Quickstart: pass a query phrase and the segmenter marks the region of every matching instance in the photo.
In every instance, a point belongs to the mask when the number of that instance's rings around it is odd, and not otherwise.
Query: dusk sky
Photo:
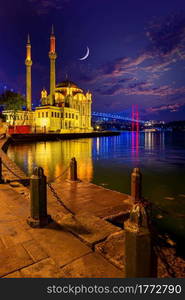
[[[0,93],[6,87],[25,94],[25,61],[27,33],[30,33],[32,48],[32,59],[33,63],[32,72],[33,101],[38,104],[40,97],[40,91],[44,87],[49,91],[49,38],[52,24],[54,24],[56,40],[56,49],[58,56],[56,61],[57,77],[57,84],[65,79],[67,73],[69,79],[73,81],[84,90],[90,90],[93,95],[93,110],[103,112],[118,112],[129,110],[132,104],[138,104],[141,113],[140,117],[144,119],[171,120],[185,120],[185,0],[157,0],[153,1],[141,0],[14,0],[0,0],[0,38],[1,44],[0,67]],[[79,58],[85,55],[87,45],[90,50],[90,55],[86,60],[80,61]]]

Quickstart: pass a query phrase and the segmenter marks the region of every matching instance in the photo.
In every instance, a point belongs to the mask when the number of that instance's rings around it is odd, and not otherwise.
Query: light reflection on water
[[[71,158],[76,157],[78,164],[78,176],[80,179],[90,181],[100,185],[126,193],[130,193],[130,173],[133,167],[140,167],[143,175],[143,192],[144,196],[163,208],[174,214],[171,218],[164,218],[159,222],[170,229],[174,229],[173,220],[180,233],[185,231],[184,219],[176,216],[176,214],[185,213],[185,133],[159,133],[151,132],[145,133],[127,132],[123,132],[120,136],[95,138],[91,139],[68,140],[53,142],[44,142],[16,145],[9,146],[8,155],[30,175],[34,166],[42,166],[49,180],[59,176],[66,168],[69,164]]]

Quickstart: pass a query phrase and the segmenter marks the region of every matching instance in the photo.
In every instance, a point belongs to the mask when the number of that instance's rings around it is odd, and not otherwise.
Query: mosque
[[[9,125],[29,125],[33,132],[58,132],[62,133],[79,132],[90,132],[94,129],[91,126],[91,116],[92,94],[89,92],[86,93],[74,83],[70,80],[66,80],[60,83],[56,84],[56,78],[55,63],[57,56],[55,48],[55,36],[53,26],[50,38],[50,49],[49,53],[50,65],[50,90],[49,95],[45,88],[41,92],[41,105],[35,108],[35,110],[32,109],[32,95],[31,70],[32,66],[31,51],[31,45],[29,35],[28,38],[26,48],[26,58],[25,62],[26,68],[26,109],[24,112],[23,110],[16,112],[16,116],[12,119],[12,111],[6,111],[2,112],[6,115],[6,119]]]

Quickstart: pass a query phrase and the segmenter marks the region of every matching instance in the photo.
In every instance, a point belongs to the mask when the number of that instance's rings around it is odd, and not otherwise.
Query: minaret
[[[55,71],[55,61],[57,57],[57,55],[55,51],[55,41],[54,28],[52,24],[52,30],[50,38],[50,50],[49,54],[50,62],[50,105],[53,105],[54,103],[54,97],[56,81],[55,76],[56,78]]]
[[[26,68],[26,107],[28,111],[31,111],[32,109],[32,98],[31,77],[31,68],[32,64],[31,55],[31,47],[30,38],[28,34],[28,36],[26,48],[26,58],[25,62]]]

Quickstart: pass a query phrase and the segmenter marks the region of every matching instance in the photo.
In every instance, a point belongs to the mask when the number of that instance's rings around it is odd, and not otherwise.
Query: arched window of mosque
[[[44,117],[44,112],[42,112],[42,117]]]
[[[53,118],[54,115],[52,111],[51,115]]]
[[[76,120],[78,120],[78,115],[76,115]]]
[[[71,113],[69,113],[69,118],[71,118]]]
[[[74,119],[74,112],[72,115],[72,119]]]
[[[67,128],[67,122],[65,122],[65,128]]]
[[[66,113],[66,118],[68,118],[68,113]]]
[[[46,112],[46,118],[48,118],[48,112]]]
[[[38,112],[38,118],[40,118],[40,112]]]
[[[61,113],[61,118],[63,118],[63,113]]]

